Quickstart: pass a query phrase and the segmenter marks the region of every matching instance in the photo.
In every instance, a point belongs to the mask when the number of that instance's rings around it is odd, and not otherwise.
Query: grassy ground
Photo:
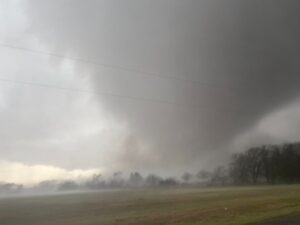
[[[278,186],[272,187],[205,189],[188,189],[184,188],[170,189],[140,190],[88,193],[51,196],[14,198],[6,199],[0,199],[0,225],[124,225],[193,225],[235,225],[250,224],[270,218],[300,214],[300,186]]]

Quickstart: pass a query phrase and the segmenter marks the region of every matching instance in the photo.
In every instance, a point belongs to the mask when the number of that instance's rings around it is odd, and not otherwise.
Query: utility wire
[[[76,88],[72,88],[53,85],[50,84],[33,82],[16,80],[8,79],[4,78],[0,78],[0,82],[21,85],[32,86],[50,89],[54,89],[64,91],[83,93],[87,94],[96,95],[106,96],[119,99],[125,99],[135,101],[143,102],[147,102],[161,104],[172,106],[185,109],[189,109],[191,108],[196,109],[200,111],[206,111],[211,113],[212,111],[212,110],[204,106],[179,103],[175,101],[164,100],[160,99],[141,97],[132,96],[117,94],[109,92],[99,92],[95,91]],[[224,114],[224,112],[231,113],[237,113],[241,116],[245,117],[252,116],[255,112],[244,111],[235,109],[231,110],[225,110],[220,108],[213,111],[213,114],[214,113]]]
[[[2,47],[14,49],[31,53],[49,56],[57,58],[66,59],[82,63],[94,65],[106,68],[119,70],[133,73],[141,75],[141,76],[158,78],[163,79],[170,80],[192,84],[196,84],[202,86],[208,86],[218,88],[223,87],[225,86],[219,85],[214,84],[216,83],[201,81],[188,79],[176,76],[164,75],[159,74],[145,71],[134,68],[130,68],[116,65],[97,62],[81,58],[72,57],[66,56],[62,54],[53,53],[40,50],[36,50],[28,48],[17,46],[2,42],[0,42],[0,46]],[[230,87],[230,89],[235,89],[237,88]]]
[[[153,73],[131,68],[109,64],[95,62],[87,59],[71,57],[67,57],[61,54],[54,53],[38,50],[17,46],[2,42],[0,42],[0,47],[2,47],[14,49],[35,54],[45,55],[58,58],[71,60],[73,61],[90,64],[103,67],[125,71],[136,73],[145,76],[178,81],[187,83],[200,85],[205,86],[211,86],[217,88],[221,86],[213,83],[187,79],[179,77],[169,76]],[[142,97],[130,96],[117,94],[109,92],[99,92],[88,90],[81,89],[77,88],[72,88],[57,86],[49,84],[32,82],[15,80],[3,78],[0,78],[0,82],[19,84],[32,86],[36,86],[45,88],[56,89],[67,91],[78,92],[96,95],[100,95],[117,98],[121,98],[131,100],[164,104],[180,107],[191,108],[196,108],[201,110],[212,111],[204,107],[192,105],[183,104],[173,101],[158,99]],[[240,110],[229,110],[232,112],[237,112],[242,115],[249,116],[254,114],[250,112],[243,112]],[[221,113],[225,112],[221,109],[222,110],[217,110]],[[231,87],[229,89],[237,89]]]
[[[78,62],[90,64],[104,67],[108,68],[121,70],[131,72],[150,77],[154,77],[164,79],[174,80],[180,82],[202,85],[203,86],[213,85],[213,83],[196,81],[178,77],[169,76],[165,76],[158,74],[147,72],[141,71],[136,69],[132,69],[120,66],[111,65],[109,64],[99,63],[81,58],[69,57],[59,54],[38,50],[17,46],[2,42],[0,42],[0,47],[11,48],[9,49],[14,49],[35,54],[45,55],[62,59],[66,59]],[[58,89],[66,91],[70,91],[77,92],[93,94],[98,95],[102,95],[111,97],[120,98],[131,100],[142,101],[146,101],[155,103],[166,104],[175,106],[179,107],[198,108],[198,110],[200,106],[181,104],[177,102],[173,101],[158,99],[141,97],[131,96],[122,95],[109,92],[97,92],[93,91],[74,88],[63,87],[42,83],[14,80],[0,77],[0,81],[2,82],[36,86],[47,88]],[[201,108],[202,110],[206,110],[205,108]]]
[[[98,92],[94,91],[75,88],[71,88],[41,83],[32,82],[15,80],[3,78],[0,78],[0,82],[4,83],[8,83],[20,85],[33,86],[50,89],[54,89],[64,91],[83,93],[87,94],[96,95],[106,96],[120,99],[124,99],[143,102],[148,102],[162,104],[188,109],[192,108],[201,111],[206,111],[211,113],[212,111],[212,110],[200,105],[192,105],[177,103],[179,102],[165,100],[149,98],[131,96],[123,95],[107,92]],[[234,109],[230,110],[225,111],[229,113],[235,113],[245,118],[250,117],[259,112],[255,111],[251,112],[252,111],[246,111]],[[213,111],[214,113],[224,114],[225,110],[223,109],[217,109]],[[287,115],[283,116],[278,116],[276,117],[283,118],[287,118],[296,119],[292,116],[288,116]]]
[[[34,86],[51,89],[56,89],[64,91],[76,92],[89,94],[96,95],[100,95],[112,97],[117,98],[123,98],[131,100],[142,101],[147,101],[157,103],[168,104],[173,105],[177,105],[177,103],[172,101],[157,99],[140,97],[130,96],[117,94],[109,92],[100,92],[82,89],[65,87],[53,85],[49,84],[32,82],[15,80],[3,78],[0,78],[0,82],[11,83],[17,84],[30,86]]]

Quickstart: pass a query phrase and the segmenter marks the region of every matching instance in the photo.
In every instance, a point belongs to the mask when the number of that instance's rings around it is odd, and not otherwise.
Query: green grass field
[[[300,213],[300,186],[294,185],[292,186],[258,187],[207,189],[189,189],[185,188],[167,189],[152,189],[100,192],[47,196],[14,198],[0,199],[0,225],[114,225],[160,225],[164,224],[187,225],[223,225],[252,224],[270,218],[287,216]]]

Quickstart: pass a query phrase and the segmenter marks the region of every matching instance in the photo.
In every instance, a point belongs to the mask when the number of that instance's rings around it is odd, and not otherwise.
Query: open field
[[[167,189],[151,189],[101,192],[47,196],[14,198],[0,199],[0,225],[123,225],[160,225],[165,224],[188,225],[225,225],[252,224],[266,219],[300,214],[300,186],[294,185],[292,186],[260,187],[229,188],[211,189],[189,189],[185,188]]]

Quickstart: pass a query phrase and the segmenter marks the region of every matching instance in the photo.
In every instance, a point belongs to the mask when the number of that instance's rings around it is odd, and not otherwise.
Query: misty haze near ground
[[[117,171],[128,171],[154,172],[162,174],[176,174],[187,170],[196,171],[202,168],[213,167],[227,160],[232,152],[244,150],[250,146],[267,143],[272,144],[299,140],[300,131],[298,114],[300,110],[299,99],[300,92],[299,59],[299,2],[295,0],[266,1],[254,0],[250,1],[228,0],[177,1],[172,0],[155,1],[128,0],[124,1],[92,1],[0,0],[0,36],[1,78],[16,81],[21,81],[90,91],[86,92],[72,91],[1,81],[0,103],[1,137],[0,149],[1,167],[0,178],[5,181],[28,183],[54,178],[69,178],[89,176],[97,171],[109,173]],[[55,57],[45,54],[37,54],[28,50],[37,50],[46,53],[54,53],[64,57]],[[17,173],[28,170],[27,174]],[[11,46],[28,49],[16,49]]]

